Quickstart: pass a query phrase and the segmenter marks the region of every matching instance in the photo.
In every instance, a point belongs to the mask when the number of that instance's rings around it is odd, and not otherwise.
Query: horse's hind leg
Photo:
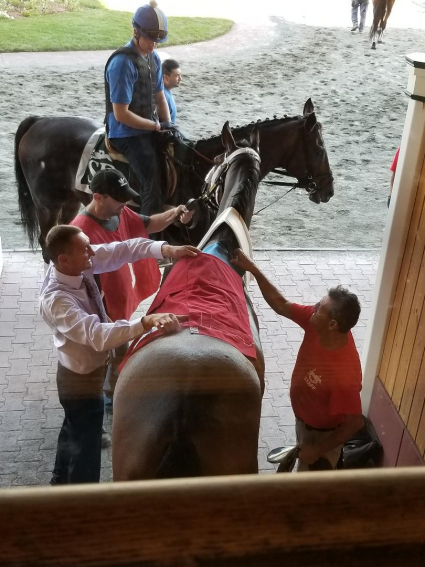
[[[252,427],[251,431],[245,427],[240,429],[236,428],[223,432],[222,436],[218,437],[215,435],[206,435],[204,440],[196,444],[201,470],[203,476],[229,475],[246,474],[258,474],[258,427]]]
[[[145,403],[136,395],[131,395],[131,391],[122,391],[119,379],[114,396],[114,414],[112,436],[112,454],[113,476],[114,481],[122,481],[154,479],[160,464],[166,452],[168,444],[168,438],[162,427],[161,411],[157,410],[156,403]]]
[[[205,418],[200,422],[200,426],[194,433],[192,439],[198,455],[203,476],[247,474],[258,474],[258,447],[259,427],[261,411],[261,395],[259,387],[257,391],[251,392],[249,396],[238,396],[233,399],[221,400],[215,408],[212,404],[211,409],[214,419],[208,420],[208,409],[205,409]],[[239,418],[241,407],[245,408],[243,418]]]

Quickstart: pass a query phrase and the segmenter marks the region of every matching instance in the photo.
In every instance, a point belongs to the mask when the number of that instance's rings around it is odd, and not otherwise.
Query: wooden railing
[[[380,367],[378,375],[422,455],[425,456],[425,308],[424,300],[425,296],[425,163],[422,169],[397,285]]]
[[[0,566],[70,566],[215,566],[260,567],[264,566],[307,567],[311,566],[412,567],[425,566],[425,471],[421,468],[272,475],[107,484],[94,486],[17,489],[0,492],[0,523],[1,527]]]

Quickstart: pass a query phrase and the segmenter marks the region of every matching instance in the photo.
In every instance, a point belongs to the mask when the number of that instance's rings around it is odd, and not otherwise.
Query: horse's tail
[[[15,136],[15,175],[18,192],[19,205],[21,220],[28,237],[30,245],[33,249],[35,241],[39,234],[39,226],[33,201],[29,187],[23,171],[19,156],[19,146],[23,137],[27,132],[41,117],[35,116],[30,116],[21,122]]]
[[[370,39],[373,40],[374,35],[379,32],[383,32],[386,28],[387,22],[392,10],[395,0],[374,0],[373,7],[374,12],[373,17],[373,21],[372,25],[370,29]]]
[[[170,443],[158,468],[156,474],[156,478],[160,479],[165,478],[172,478],[195,477],[202,475],[201,466],[199,458],[195,448],[192,443],[177,442]]]

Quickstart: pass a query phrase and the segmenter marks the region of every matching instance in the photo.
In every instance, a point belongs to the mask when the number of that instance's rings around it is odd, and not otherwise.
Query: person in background
[[[164,92],[168,105],[172,122],[175,123],[177,116],[177,111],[175,101],[171,90],[180,86],[181,81],[182,77],[179,63],[175,60],[171,59],[163,60],[162,67],[164,86]]]
[[[389,207],[391,199],[391,196],[393,188],[395,175],[397,167],[400,149],[401,148],[398,148],[395,155],[392,163],[390,167],[391,174],[390,183],[390,192],[387,201],[387,207]]]
[[[351,3],[352,8],[351,12],[352,26],[351,32],[359,31],[359,33],[363,33],[365,25],[366,16],[369,2],[369,0],[352,0]],[[359,23],[359,19],[358,17],[360,13],[360,25]]]

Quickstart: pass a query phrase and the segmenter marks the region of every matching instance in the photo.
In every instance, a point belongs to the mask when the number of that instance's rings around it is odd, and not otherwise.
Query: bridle
[[[306,190],[309,197],[318,191],[318,183],[320,187],[320,180],[326,178],[333,182],[333,178],[332,174],[314,175],[313,170],[308,150],[306,135],[303,125],[299,127],[299,134],[301,138],[303,148],[306,173],[305,177],[301,178],[296,182],[268,181],[261,181],[267,185],[286,186],[291,187],[290,191],[286,192],[283,196],[284,196],[295,188],[301,188]],[[283,176],[292,177],[296,177],[293,173],[289,173],[288,169],[276,168],[270,172]],[[298,151],[297,145],[295,145],[288,160],[289,165],[293,161]]]
[[[203,202],[215,215],[219,209],[221,197],[220,199],[219,196],[222,191],[227,173],[231,165],[239,155],[251,155],[260,165],[261,159],[258,152],[251,148],[238,148],[237,150],[228,155],[224,154],[225,158],[221,163],[215,164],[206,176],[200,197],[190,200],[185,206],[191,210],[195,205],[195,203]]]

